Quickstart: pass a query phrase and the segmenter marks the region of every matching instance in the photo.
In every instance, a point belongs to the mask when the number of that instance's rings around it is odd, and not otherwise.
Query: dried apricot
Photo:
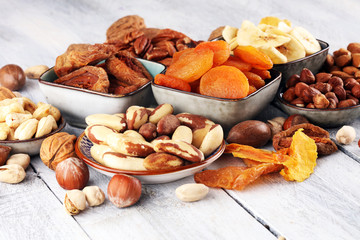
[[[172,57],[172,61],[171,64],[172,64],[177,61],[180,57],[181,56],[190,52],[193,52],[194,50],[194,48],[188,48],[186,49],[185,49],[181,51],[175,52]]]
[[[250,72],[243,72],[248,79],[250,85],[254,86],[257,90],[258,89],[264,86],[265,85],[265,81],[258,75],[254,73]]]
[[[229,57],[226,62],[225,62],[221,65],[231,66],[235,67],[242,71],[250,71],[252,68],[251,64],[247,63],[243,61],[239,58],[235,56],[229,56]]]
[[[238,57],[245,62],[250,63],[253,67],[254,68],[265,70],[271,69],[273,66],[273,64],[269,56],[268,56],[252,46],[239,46],[234,49],[234,55]]]
[[[233,99],[247,97],[249,90],[249,84],[247,79],[245,75],[238,69],[234,67],[228,66],[219,66],[211,69],[205,74],[201,77],[200,84],[200,94],[216,97]]]
[[[265,80],[266,79],[270,79],[271,77],[271,75],[269,71],[268,70],[264,70],[253,68],[249,71],[252,72],[258,75],[263,79]]]
[[[213,51],[214,52],[213,67],[218,66],[222,64],[229,58],[230,54],[230,49],[229,44],[222,40],[218,40],[220,41],[204,42],[201,43],[195,48],[196,50],[201,49],[209,49]]]
[[[189,92],[191,91],[191,87],[190,87],[189,83],[186,82],[180,79],[162,74],[157,74],[154,79],[155,84],[156,84],[172,88]]]
[[[256,90],[257,92],[257,88],[255,86],[251,85],[249,85],[249,90],[248,95],[249,95],[255,92]]]
[[[193,49],[195,50],[185,52],[175,61],[169,66],[165,74],[165,75],[175,77],[183,80],[187,82],[191,82],[198,79],[212,67],[214,54],[210,49],[201,49],[197,50]]]
[[[206,170],[202,172],[194,174],[194,178],[195,182],[204,184],[209,187],[215,187],[229,189],[241,190],[245,188],[249,184],[253,182],[257,179],[262,175],[274,172],[280,171],[282,165],[271,163],[264,163],[251,167],[239,167],[231,166],[222,168],[215,170]]]

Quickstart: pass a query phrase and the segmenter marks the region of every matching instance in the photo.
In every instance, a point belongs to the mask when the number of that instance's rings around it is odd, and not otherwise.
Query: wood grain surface
[[[0,184],[0,240],[17,239],[179,239],[276,239],[280,236],[290,239],[360,239],[360,149],[354,141],[348,146],[339,145],[339,151],[333,155],[319,158],[314,173],[305,182],[287,182],[278,174],[271,174],[263,177],[242,191],[211,189],[206,198],[195,203],[183,203],[175,197],[175,189],[182,184],[195,182],[192,176],[170,183],[154,185],[143,185],[141,201],[131,207],[119,210],[107,199],[102,206],[90,207],[77,216],[66,215],[63,206],[65,192],[56,181],[54,172],[46,167],[38,156],[32,157],[25,181],[19,184]],[[53,0],[11,1],[0,0],[0,66],[11,63],[20,65],[23,69],[38,64],[53,66],[58,55],[62,54],[70,43],[103,43],[106,39],[106,30],[114,21],[126,15],[135,14],[142,16],[148,27],[169,28],[182,32],[196,40],[207,40],[212,30],[224,25],[240,27],[243,19],[258,23],[262,17],[271,15],[291,20],[293,24],[307,29],[317,38],[330,43],[330,53],[352,42],[359,42],[360,2],[355,0],[281,1],[263,1],[237,0],[219,1],[193,0],[173,1],[168,0],[134,1],[99,0],[57,1]],[[28,80],[21,93],[36,102],[46,101],[39,88],[37,80]],[[89,185],[98,185],[105,193],[110,178],[91,169]],[[255,119],[265,120],[286,115],[271,104]],[[242,164],[239,159],[224,155],[208,168],[214,169],[225,166]],[[83,130],[67,126],[64,130],[78,136]],[[357,130],[357,141],[360,135],[360,120],[356,119],[351,125]],[[338,128],[327,129],[334,140]],[[273,149],[270,143],[266,148]]]

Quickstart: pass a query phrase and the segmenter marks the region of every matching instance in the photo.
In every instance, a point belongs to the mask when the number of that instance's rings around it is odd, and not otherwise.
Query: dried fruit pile
[[[265,85],[265,79],[271,78],[270,73],[268,70],[272,68],[272,62],[270,58],[255,48],[250,46],[239,46],[234,51],[234,56],[230,56],[230,50],[229,45],[224,41],[221,40],[217,41],[200,43],[198,46],[192,49],[187,49],[174,54],[173,60],[165,74],[160,74],[156,75],[154,80],[155,84],[164,86],[184,91],[190,91],[204,95],[222,98],[233,99],[243,98],[254,92]]]
[[[229,26],[225,26],[220,34],[230,45],[232,50],[239,46],[245,46],[249,45],[255,47],[270,57],[274,64],[280,64],[290,62],[299,59],[317,52],[321,50],[319,42],[305,29],[298,26],[293,28],[290,21],[286,19],[282,20],[276,17],[269,16],[262,18],[258,26],[255,26],[252,22],[245,20],[239,29]]]

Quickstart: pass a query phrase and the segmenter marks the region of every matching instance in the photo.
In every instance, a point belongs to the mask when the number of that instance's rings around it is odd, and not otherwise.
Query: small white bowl
[[[221,156],[225,149],[225,141],[209,156],[203,161],[184,166],[179,167],[175,169],[167,170],[153,170],[139,171],[123,170],[107,167],[99,163],[93,159],[90,152],[90,148],[92,147],[93,143],[88,139],[83,132],[78,138],[75,145],[75,151],[78,157],[91,167],[97,171],[101,173],[111,177],[116,174],[126,174],[131,175],[137,178],[144,184],[154,184],[165,183],[175,181],[185,177],[190,176],[200,171],[208,166],[217,159]]]
[[[58,128],[52,132],[43,136],[38,138],[34,138],[26,140],[4,140],[0,141],[0,145],[3,145],[8,146],[12,148],[11,153],[11,154],[20,153],[25,153],[31,155],[35,155],[39,154],[41,145],[44,139],[58,132],[59,132],[65,127],[66,123],[63,117],[62,116],[58,123]]]
[[[39,81],[39,85],[42,92],[48,102],[59,109],[68,123],[75,126],[83,128],[86,128],[85,118],[89,115],[98,113],[111,114],[125,112],[128,107],[134,105],[148,106],[152,104],[153,100],[150,84],[150,81],[135,91],[125,95],[124,96],[97,92],[95,91],[54,83],[52,82],[58,78],[53,69],[51,68],[40,76]],[[140,61],[153,77],[164,70],[165,66],[162,64],[141,59],[137,59]]]

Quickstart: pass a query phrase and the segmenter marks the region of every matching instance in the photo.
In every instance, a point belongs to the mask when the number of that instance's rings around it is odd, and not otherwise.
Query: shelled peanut
[[[344,108],[354,106],[359,104],[360,92],[360,83],[352,77],[342,78],[332,73],[321,72],[315,75],[308,69],[304,68],[300,74],[300,75],[295,74],[288,79],[286,83],[286,90],[281,97],[288,102],[299,107],[323,109],[330,108]]]

